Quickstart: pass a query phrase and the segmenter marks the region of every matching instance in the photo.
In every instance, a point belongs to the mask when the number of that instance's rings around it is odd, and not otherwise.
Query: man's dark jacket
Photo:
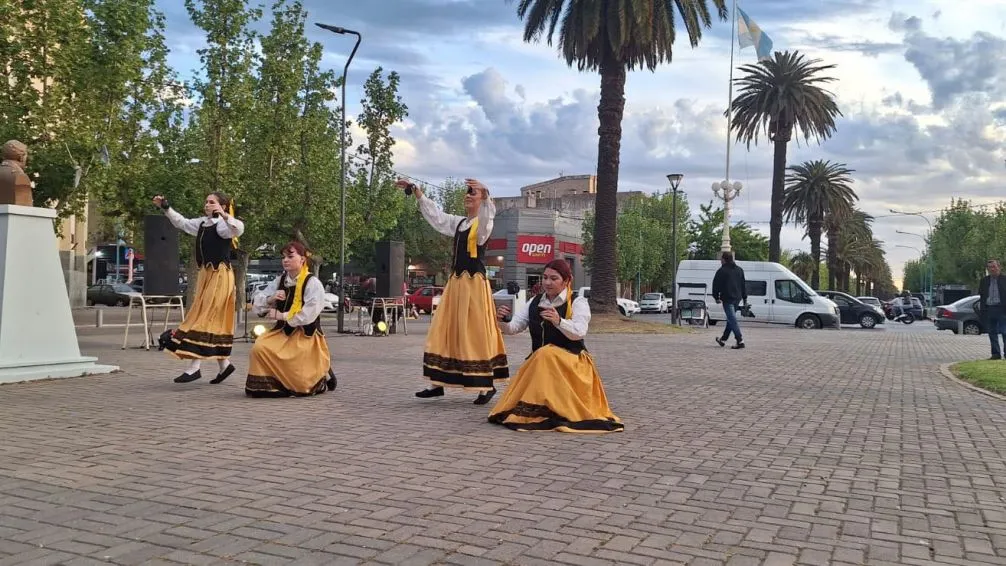
[[[715,300],[730,304],[739,304],[742,300],[747,301],[745,278],[743,269],[735,264],[724,264],[717,271],[713,279],[712,294]]]
[[[980,297],[979,308],[982,310],[987,312],[988,307],[987,302],[989,295],[990,282],[992,281],[992,277],[990,275],[986,275],[981,280],[979,286],[979,293]],[[999,294],[1000,302],[998,306],[1002,308],[1006,308],[1006,277],[1001,275],[996,279],[998,280]]]

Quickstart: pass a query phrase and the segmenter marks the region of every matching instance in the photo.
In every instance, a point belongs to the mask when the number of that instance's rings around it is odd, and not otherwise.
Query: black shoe
[[[496,393],[496,389],[494,387],[491,391],[485,392],[480,393],[473,403],[476,405],[482,405],[487,404]]]
[[[184,373],[175,378],[174,381],[176,383],[186,383],[191,382],[197,380],[201,378],[201,370],[198,370],[192,374]]]
[[[224,381],[228,377],[235,371],[235,367],[233,364],[229,364],[227,368],[222,371],[223,372],[218,373],[216,377],[209,382],[212,384],[218,384]]]
[[[991,360],[1001,360],[1002,358],[1001,356],[997,355],[993,355],[988,359]]]
[[[720,347],[724,347],[725,345],[725,340],[722,338],[717,337],[715,339],[717,343]]]
[[[745,348],[745,344],[743,342],[739,342],[733,346],[731,346],[731,349],[740,350],[738,349],[743,349]]]
[[[334,391],[338,385],[337,379],[333,371],[330,369],[328,373],[328,378],[326,382],[326,385],[329,391]]]
[[[444,389],[442,386],[439,386],[428,389],[425,389],[416,393],[415,396],[419,398],[429,398],[443,396],[444,394]]]

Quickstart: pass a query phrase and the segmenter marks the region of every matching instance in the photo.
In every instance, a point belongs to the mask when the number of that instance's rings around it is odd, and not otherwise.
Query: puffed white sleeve
[[[303,305],[300,311],[287,321],[288,325],[296,327],[303,326],[312,322],[319,317],[324,308],[324,287],[317,277],[311,277],[305,286],[303,300]]]
[[[491,198],[486,198],[480,206],[477,217],[479,221],[477,233],[479,246],[483,245],[487,242],[491,235],[494,223],[494,219],[496,212],[496,208],[494,203]]]
[[[510,335],[521,333],[528,328],[529,322],[529,308],[530,302],[525,301],[522,305],[517,308],[512,314],[510,322],[498,322],[502,333]]]
[[[253,302],[256,316],[266,316],[271,308],[267,300],[272,297],[278,290],[283,278],[282,275],[273,281],[261,292],[255,295]]]
[[[579,297],[573,300],[572,307],[573,312],[570,319],[562,318],[558,326],[559,330],[568,338],[572,340],[579,340],[583,338],[587,335],[591,314],[588,299],[583,297]]]
[[[444,235],[453,237],[459,224],[465,217],[445,213],[440,208],[433,200],[424,195],[417,200],[421,213],[426,220],[435,230]]]
[[[230,215],[226,220],[220,219],[216,224],[216,230],[219,236],[226,239],[238,238],[244,233],[244,225],[242,221]]]
[[[181,231],[189,235],[196,235],[204,218],[188,219],[172,208],[168,208],[164,213],[171,223],[171,224]]]

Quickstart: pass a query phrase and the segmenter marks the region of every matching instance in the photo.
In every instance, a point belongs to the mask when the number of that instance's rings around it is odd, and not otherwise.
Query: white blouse
[[[304,289],[303,304],[302,309],[286,322],[291,326],[296,327],[303,326],[311,323],[320,316],[324,308],[324,287],[317,277],[310,277]],[[296,278],[291,278],[288,274],[283,274],[270,283],[263,292],[256,295],[253,305],[258,316],[266,316],[271,308],[276,308],[269,305],[267,300],[276,294],[281,283],[288,298],[296,291]]]
[[[581,340],[587,335],[591,314],[588,299],[584,297],[576,297],[572,303],[573,314],[570,319],[561,318],[558,328],[569,340]],[[529,327],[529,311],[532,301],[528,301],[513,314],[510,322],[499,322],[499,326],[502,332],[509,335],[521,333]],[[561,307],[566,301],[567,290],[563,290],[551,302],[552,307]],[[546,296],[542,295],[542,303],[548,304],[549,302]]]
[[[460,227],[460,232],[470,228],[472,221],[465,216],[444,213],[434,201],[424,195],[418,199],[418,205],[423,216],[431,226],[441,234],[453,237]],[[477,216],[479,223],[477,231],[478,245],[484,245],[490,237],[492,231],[496,209],[495,205],[488,196],[480,206]]]
[[[217,233],[221,238],[228,239],[240,237],[244,231],[244,223],[231,215],[225,220],[221,217],[216,218],[204,216],[192,219],[188,219],[183,216],[172,208],[168,208],[165,213],[169,220],[176,228],[189,235],[196,235],[201,226],[210,226],[215,224]]]

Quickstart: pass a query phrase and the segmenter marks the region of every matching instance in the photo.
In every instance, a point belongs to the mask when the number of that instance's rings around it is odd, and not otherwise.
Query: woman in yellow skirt
[[[217,359],[220,371],[211,383],[220,383],[235,370],[229,359],[232,350],[235,309],[235,280],[230,261],[231,250],[244,230],[243,222],[234,217],[232,201],[223,193],[215,192],[207,196],[204,203],[204,217],[187,219],[172,208],[163,196],[155,196],[153,202],[163,209],[170,222],[179,230],[196,238],[195,260],[199,269],[194,300],[181,324],[165,347],[171,355],[190,363],[182,374],[175,378],[175,383],[187,383],[201,378],[201,361],[205,359]]]
[[[488,403],[496,391],[495,384],[509,378],[509,368],[502,335],[494,319],[494,303],[483,260],[486,244],[492,231],[495,209],[486,187],[476,179],[465,179],[468,190],[464,198],[466,216],[446,214],[415,185],[400,179],[396,184],[415,196],[422,214],[429,224],[441,234],[453,237],[452,271],[428,331],[423,362],[423,374],[431,383],[430,387],[416,393],[419,398],[443,397],[445,387],[457,387],[480,393],[473,403],[480,405]]]
[[[300,242],[290,242],[281,251],[284,274],[279,277],[256,298],[256,313],[277,321],[272,330],[256,339],[250,353],[249,369],[245,387],[246,395],[254,397],[277,397],[317,395],[335,387],[334,378],[325,379],[330,370],[330,352],[320,324],[320,318],[324,305],[324,286],[308,269],[306,247]]]
[[[588,301],[583,297],[572,299],[572,275],[568,262],[557,258],[545,266],[542,282],[544,291],[513,313],[505,306],[498,307],[497,314],[502,332],[515,335],[529,328],[532,340],[532,352],[489,415],[489,422],[522,431],[551,430],[574,433],[601,433],[622,431],[624,426],[610,408],[592,357],[587,351],[583,339],[587,332],[591,316]],[[512,321],[504,322],[512,314]]]

